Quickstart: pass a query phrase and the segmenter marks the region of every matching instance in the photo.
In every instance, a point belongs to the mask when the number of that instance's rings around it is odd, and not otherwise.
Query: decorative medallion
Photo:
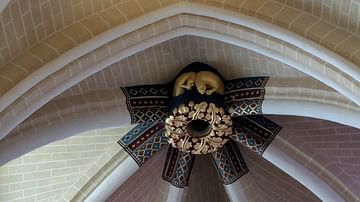
[[[159,150],[169,143],[168,151],[163,172],[162,178],[177,187],[182,188],[188,185],[193,164],[196,158],[196,154],[210,154],[214,164],[223,183],[227,185],[233,183],[249,171],[239,149],[240,145],[250,149],[257,154],[261,155],[279,132],[282,128],[275,123],[262,116],[262,105],[265,95],[265,87],[268,77],[260,77],[240,78],[226,81],[217,70],[203,63],[192,63],[183,69],[170,84],[144,85],[121,88],[127,99],[127,106],[131,119],[131,124],[139,124],[121,138],[118,142],[131,157],[141,166]]]
[[[229,137],[232,133],[232,121],[230,116],[226,114],[223,108],[216,107],[213,103],[202,102],[196,105],[192,100],[189,103],[180,105],[179,107],[175,107],[172,114],[166,120],[166,132],[165,134],[168,139],[168,143],[173,147],[182,150],[180,151],[190,152],[194,154],[204,154],[216,151],[224,145],[229,139]]]
[[[165,134],[168,139],[168,143],[173,147],[185,152],[196,154],[205,154],[219,150],[228,140],[233,130],[231,117],[223,107],[225,107],[223,94],[225,88],[224,81],[219,73],[214,69],[208,66],[201,66],[201,68],[194,66],[191,68],[186,68],[179,74],[175,80],[173,90],[173,96],[170,108],[170,114],[166,121]],[[215,99],[217,103],[210,102]]]

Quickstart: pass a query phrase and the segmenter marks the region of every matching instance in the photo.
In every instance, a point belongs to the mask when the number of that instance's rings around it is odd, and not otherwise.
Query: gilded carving
[[[223,81],[219,78],[219,76],[214,73],[210,71],[201,71],[197,73],[195,79],[195,84],[197,88],[197,91],[201,94],[211,95],[213,93],[223,94],[224,92],[224,85]]]
[[[214,93],[223,94],[224,92],[224,84],[220,77],[214,73],[210,71],[201,71],[197,73],[193,72],[187,72],[182,74],[176,79],[173,92],[173,96],[178,96],[184,93],[185,90],[191,90],[194,85],[196,86],[198,92],[203,95],[210,95]]]
[[[224,145],[229,139],[229,137],[232,133],[232,121],[230,116],[225,112],[223,108],[216,107],[213,103],[202,102],[196,105],[193,101],[187,104],[183,104],[178,107],[174,108],[172,114],[166,120],[166,132],[165,134],[168,139],[168,143],[172,145],[172,147],[180,149],[180,150],[194,154],[204,154],[216,151]],[[208,123],[210,127],[203,136],[194,136],[188,126],[193,120],[201,120]]]
[[[173,96],[178,96],[184,93],[184,90],[191,90],[194,85],[195,81],[195,77],[196,73],[194,72],[187,72],[182,74],[176,79],[173,92]]]

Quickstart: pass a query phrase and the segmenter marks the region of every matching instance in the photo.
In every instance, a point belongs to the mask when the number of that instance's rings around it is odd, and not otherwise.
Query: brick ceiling
[[[23,75],[13,69],[5,71],[5,66],[24,53],[31,56],[38,52],[50,50],[40,56],[41,61],[36,69],[84,41],[92,38],[116,25],[123,23],[154,9],[148,0],[129,1],[115,0],[101,0],[97,1],[83,0],[11,0],[10,4],[0,15],[0,77],[4,90],[1,94],[13,87],[12,81],[8,76],[13,76],[18,82],[34,69]],[[191,36],[182,36],[147,49],[118,62],[80,82],[60,95],[56,99],[107,89],[117,89],[121,86],[143,83],[156,83],[171,80],[180,68],[193,61],[201,61],[219,68],[227,78],[243,76],[268,76],[292,78],[302,78],[306,75],[280,62],[251,51],[214,40]],[[16,159],[0,168],[0,201],[17,200],[43,200],[54,201],[62,197],[67,190],[96,159],[104,153],[109,145],[113,145],[117,138],[118,132],[125,133],[125,128],[118,131],[102,132],[94,131],[72,137],[44,146]],[[351,61],[356,64],[360,64],[359,38],[360,32],[360,4],[358,0],[329,0],[325,1],[311,0],[280,0],[268,1],[240,0],[235,3],[241,5],[241,9],[235,10],[290,30],[311,40]],[[323,170],[313,166],[314,162],[329,170],[334,180],[341,182],[356,195],[360,197],[360,133],[357,129],[326,121],[300,117],[286,116],[270,116],[268,117],[284,127],[284,132],[281,137],[297,150],[293,158],[324,179]],[[247,195],[256,201],[318,201],[314,195],[284,173],[264,160],[244,150],[243,152],[251,170],[252,178],[245,190]],[[110,201],[121,198],[132,200],[157,201],[163,199],[166,187],[160,177],[165,152],[162,151],[127,181],[110,197]],[[192,190],[186,194],[186,201],[207,201],[209,192],[215,194],[214,187],[222,188],[215,180],[209,187],[203,179],[208,175],[216,179],[215,172],[208,167],[211,162],[205,157],[198,160],[192,179]],[[61,36],[73,44],[64,48],[61,43],[58,50],[50,45],[51,38]],[[73,26],[81,27],[88,33],[78,38],[72,38],[65,34]],[[220,201],[227,200],[224,190],[220,190],[212,197]],[[232,1],[225,1],[220,5],[225,9],[234,10]],[[212,6],[220,6],[216,0],[198,2]],[[108,15],[113,12],[123,16],[114,21]],[[167,5],[166,1],[159,0],[155,2],[159,8]],[[106,48],[97,50],[96,54],[101,55]],[[345,77],[346,82],[359,83]],[[305,18],[314,24],[302,23]],[[160,189],[154,190],[153,184],[159,185]],[[310,55],[312,59],[310,63],[317,61]],[[332,186],[337,183],[327,182]],[[125,9],[131,5],[133,9]],[[282,50],[288,48],[285,44]],[[28,124],[32,124],[30,117]],[[159,192],[155,197],[154,192]]]

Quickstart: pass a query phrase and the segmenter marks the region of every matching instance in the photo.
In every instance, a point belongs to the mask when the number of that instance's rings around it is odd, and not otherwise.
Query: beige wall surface
[[[125,133],[127,129],[121,128],[115,128],[113,129],[104,129],[85,132],[47,145],[37,149],[22,156],[0,167],[0,201],[10,201],[14,202],[21,201],[47,201],[51,202],[59,200],[71,185],[75,183],[88,168],[106,151],[119,139],[119,134]]]

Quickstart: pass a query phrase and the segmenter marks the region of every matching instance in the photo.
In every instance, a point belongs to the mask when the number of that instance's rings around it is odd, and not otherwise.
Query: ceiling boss
[[[229,139],[229,136],[233,133],[231,116],[227,112],[225,108],[223,95],[224,91],[224,80],[217,70],[206,65],[190,66],[181,71],[173,83],[173,97],[169,105],[169,115],[165,122],[165,135],[168,139],[168,143],[173,147],[185,152],[189,152],[193,154],[205,154],[216,151],[222,147]]]
[[[122,137],[118,142],[140,167],[162,148],[169,144],[163,171],[162,178],[177,187],[182,188],[188,186],[193,164],[198,154],[209,155],[223,183],[227,185],[234,182],[249,171],[239,149],[240,144],[261,155],[282,128],[262,115],[262,104],[265,94],[265,87],[268,77],[250,77],[227,80],[214,68],[206,64],[196,62],[188,65],[180,71],[170,83],[122,87],[121,89],[126,97],[126,103],[132,124],[137,124],[134,128]]]

